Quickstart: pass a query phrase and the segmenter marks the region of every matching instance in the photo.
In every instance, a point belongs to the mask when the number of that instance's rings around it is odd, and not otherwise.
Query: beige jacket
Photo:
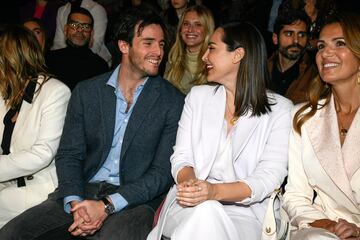
[[[360,226],[360,137],[360,111],[357,112],[342,147],[340,143],[339,132],[336,113],[333,98],[331,98],[330,103],[319,111],[301,127],[301,136],[293,131],[290,136],[289,151],[289,172],[288,181],[284,198],[284,208],[288,213],[293,225],[300,228],[308,227],[308,224],[316,220],[326,218],[337,221],[340,217],[359,226]],[[318,194],[313,203],[314,191]]]

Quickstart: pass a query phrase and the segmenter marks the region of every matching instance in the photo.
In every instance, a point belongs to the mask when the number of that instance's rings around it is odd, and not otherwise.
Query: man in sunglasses
[[[64,27],[64,33],[66,40],[67,47],[49,52],[46,58],[46,62],[51,72],[57,76],[62,81],[72,90],[78,82],[103,73],[108,71],[108,66],[105,60],[96,54],[92,52],[89,46],[92,39],[94,21],[90,12],[83,8],[74,8],[69,15],[65,26]]]

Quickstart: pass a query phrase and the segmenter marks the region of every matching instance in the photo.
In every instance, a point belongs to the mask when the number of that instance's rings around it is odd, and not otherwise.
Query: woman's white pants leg
[[[260,239],[261,231],[261,225],[255,218],[238,214],[236,209],[241,207],[230,205],[232,206],[223,205],[217,201],[211,201],[206,201],[193,208],[183,208],[178,205],[171,210],[168,216],[163,232],[165,236],[171,236],[172,240],[196,239],[219,240],[246,240],[251,239],[253,240]]]
[[[334,234],[324,229],[320,228],[315,228],[312,227],[303,229],[297,231],[292,235],[291,240],[339,240],[339,238]]]

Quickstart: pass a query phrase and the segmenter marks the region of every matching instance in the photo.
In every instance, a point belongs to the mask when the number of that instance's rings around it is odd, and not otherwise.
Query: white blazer
[[[47,199],[47,195],[57,187],[57,179],[54,161],[54,157],[58,147],[62,130],[68,102],[70,95],[70,90],[61,82],[55,79],[51,79],[42,85],[41,90],[35,93],[32,102],[23,101],[12,135],[9,155],[0,155],[0,228],[7,222],[22,212],[31,207],[38,204]],[[5,106],[5,102],[1,97],[0,102],[0,135],[2,139],[4,128],[3,119],[9,109]],[[18,188],[15,179],[24,175],[25,177],[26,186]],[[44,77],[39,77],[38,82],[42,82]],[[31,175],[30,179],[26,177]]]
[[[94,24],[93,43],[91,50],[96,54],[103,58],[110,66],[112,57],[110,53],[105,45],[105,35],[108,21],[106,12],[103,6],[99,4],[92,0],[82,0],[81,7],[87,9],[92,15],[94,20]],[[58,9],[57,17],[56,22],[56,29],[55,36],[53,42],[52,50],[60,49],[66,47],[66,41],[64,31],[64,27],[67,21],[68,16],[71,10],[71,5],[72,4],[68,3]]]
[[[267,93],[272,104],[270,113],[251,117],[250,113],[239,118],[234,134],[233,161],[237,179],[248,184],[252,192],[252,196],[240,202],[240,204],[250,206],[258,220],[262,222],[264,217],[268,200],[262,201],[279,187],[287,174],[288,150],[288,140],[291,124],[291,115],[292,103],[285,98],[273,93]],[[216,156],[224,119],[226,100],[226,89],[221,85],[216,91],[216,86],[194,86],[186,98],[182,115],[179,124],[174,152],[171,158],[173,176],[176,181],[179,170],[186,166],[193,166],[197,178],[205,180],[208,176]]]
[[[301,127],[301,136],[293,130],[290,137],[289,156],[289,172],[288,181],[284,198],[284,208],[288,213],[291,220],[292,224],[300,229],[308,227],[308,224],[316,220],[326,218],[337,221],[340,217],[359,226],[360,226],[360,117],[360,111],[357,112],[342,147],[340,143],[339,132],[333,96],[329,104],[320,110]],[[313,191],[316,191],[317,195],[313,204]],[[301,106],[297,106],[294,110],[296,112]]]

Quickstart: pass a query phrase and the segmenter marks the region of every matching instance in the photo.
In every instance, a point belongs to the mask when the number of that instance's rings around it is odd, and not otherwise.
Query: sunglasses
[[[66,24],[71,27],[74,30],[79,31],[80,28],[82,30],[80,31],[88,32],[92,31],[92,25],[88,23],[82,23],[75,21],[68,21],[70,22]]]

